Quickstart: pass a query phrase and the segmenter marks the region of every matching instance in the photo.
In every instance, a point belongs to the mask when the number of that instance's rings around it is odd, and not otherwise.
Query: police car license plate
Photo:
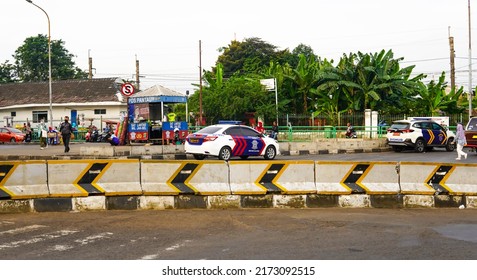
[[[197,143],[200,141],[196,138],[192,138],[188,141],[190,141],[190,143]]]

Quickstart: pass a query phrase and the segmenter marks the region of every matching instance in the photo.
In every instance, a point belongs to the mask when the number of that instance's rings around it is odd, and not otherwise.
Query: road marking
[[[110,235],[113,235],[113,233],[107,232],[103,233],[102,233],[95,235],[89,236],[83,239],[78,239],[73,242],[75,242],[80,244],[81,245],[88,245],[86,244],[97,242],[95,241],[100,240],[105,238],[109,238]]]
[[[32,226],[27,226],[10,230],[5,231],[1,232],[0,231],[0,236],[4,234],[15,234],[27,232],[35,230],[41,228],[47,227],[48,226],[40,225],[30,225]]]
[[[79,243],[79,246],[83,246],[97,241],[105,238],[109,238],[109,235],[113,235],[113,233],[107,232],[103,233],[102,233],[95,235],[89,236],[83,239],[77,239],[73,242]],[[58,245],[51,246],[45,251],[48,252],[53,252],[57,251],[58,252],[62,252],[74,249],[76,247],[72,245],[66,245],[56,244]],[[45,254],[41,254],[38,256],[42,256]]]
[[[76,233],[79,231],[66,230],[62,230],[56,232],[38,235],[30,239],[21,240],[3,244],[0,244],[0,250],[1,250],[9,248],[15,248],[19,247],[23,245],[29,245],[45,241],[54,239],[72,234]]]
[[[173,245],[164,249],[166,251],[174,251],[187,245],[187,243],[193,242],[190,240],[184,240],[183,242],[176,244]],[[160,253],[156,254],[146,255],[140,258],[142,260],[151,260],[155,259],[159,257]]]

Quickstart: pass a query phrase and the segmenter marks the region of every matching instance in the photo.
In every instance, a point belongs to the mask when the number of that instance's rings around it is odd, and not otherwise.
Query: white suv
[[[404,120],[394,121],[390,128],[387,131],[387,143],[392,147],[395,152],[400,152],[407,148],[412,148],[416,151],[421,153],[427,150],[430,150],[435,147],[445,147],[447,151],[454,151],[455,147],[454,141],[455,135],[453,132],[445,128],[439,124],[431,120],[424,120],[420,119],[418,120]]]

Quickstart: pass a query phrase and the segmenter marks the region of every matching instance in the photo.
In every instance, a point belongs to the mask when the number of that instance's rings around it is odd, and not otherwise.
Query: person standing
[[[25,134],[26,134],[25,142],[31,142],[32,138],[32,131],[30,122],[28,122],[26,126],[26,130]]]
[[[41,119],[39,124],[38,125],[38,136],[40,140],[40,149],[42,149],[42,150],[46,147],[47,143],[47,137],[48,131],[46,123],[45,124],[44,119]]]
[[[263,133],[265,132],[265,130],[263,126],[263,123],[259,121],[258,124],[259,125],[255,128],[258,132]]]
[[[273,121],[272,130],[272,131],[271,135],[273,139],[278,140],[279,127],[278,126],[276,121]]]
[[[69,147],[69,143],[71,138],[71,134],[73,130],[71,123],[69,123],[69,117],[67,116],[66,115],[64,121],[61,125],[60,128],[60,132],[62,136],[63,142],[65,149],[65,153],[69,152],[70,148]]]
[[[460,123],[457,124],[456,138],[457,148],[456,147],[457,152],[457,156],[456,160],[461,160],[461,156],[464,156],[465,159],[467,159],[467,153],[463,152],[463,147],[467,144],[466,141],[465,132],[462,124]]]

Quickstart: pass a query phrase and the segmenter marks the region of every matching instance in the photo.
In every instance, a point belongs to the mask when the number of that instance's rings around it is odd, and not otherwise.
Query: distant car
[[[244,125],[228,124],[218,124],[206,127],[193,134],[189,134],[186,138],[185,145],[185,152],[193,155],[196,160],[201,160],[209,156],[215,156],[222,160],[229,160],[231,157],[238,156],[243,159],[253,156],[262,156],[266,159],[271,160],[279,153],[279,146],[276,140],[259,132],[252,128]]]
[[[466,143],[467,141],[466,147],[469,147],[473,149],[473,150],[477,150],[477,117],[475,116],[470,118],[465,128]]]
[[[454,138],[455,140],[455,134],[451,131],[432,120],[426,120],[420,119],[418,120],[404,120],[394,121],[390,128],[387,131],[387,142],[395,152],[400,152],[407,148],[411,148],[420,153],[430,150],[435,147],[442,147],[449,151],[454,151],[455,147]]]
[[[15,128],[5,127],[1,128],[0,129],[0,142],[23,142],[25,138],[26,135],[21,131]]]

